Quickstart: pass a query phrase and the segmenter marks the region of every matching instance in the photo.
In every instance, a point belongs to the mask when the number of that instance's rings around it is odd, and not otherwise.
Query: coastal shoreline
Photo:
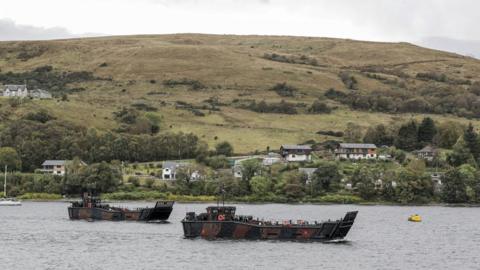
[[[474,208],[480,207],[480,204],[454,204],[438,203],[416,204],[404,204],[384,202],[369,202],[351,203],[329,202],[286,202],[264,201],[245,201],[229,200],[224,202],[227,204],[234,204],[257,205],[277,204],[292,205],[346,205],[369,206],[389,206],[418,207],[451,207]],[[69,203],[73,201],[81,200],[81,198],[76,198],[48,199],[43,200],[41,199],[23,199],[22,202],[58,202]],[[112,203],[138,203],[143,202],[150,203],[155,202],[163,199],[141,199],[139,200],[104,200],[105,202]],[[179,200],[175,203],[186,204],[215,204],[218,202],[216,200],[212,201],[213,200]]]

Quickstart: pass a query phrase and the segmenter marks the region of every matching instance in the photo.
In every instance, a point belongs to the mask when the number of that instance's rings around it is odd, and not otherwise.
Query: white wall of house
[[[169,168],[164,168],[162,171],[162,179],[167,180],[175,180],[175,176],[171,169]]]
[[[377,158],[377,155],[375,154],[356,154],[350,153],[352,154],[338,154],[337,156],[338,158],[351,159],[359,160],[360,159],[373,159]]]
[[[56,165],[52,166],[44,166],[43,171],[47,173],[50,173],[54,175],[64,175],[65,173],[65,167],[61,165]]]
[[[310,161],[311,159],[311,155],[301,154],[289,154],[284,158],[288,161],[291,162],[306,161]]]

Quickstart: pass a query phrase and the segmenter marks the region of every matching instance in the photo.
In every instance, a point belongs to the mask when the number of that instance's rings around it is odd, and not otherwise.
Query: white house
[[[413,152],[416,153],[417,157],[428,161],[433,161],[433,159],[437,156],[438,152],[435,148],[429,145],[426,146],[420,150],[416,151]]]
[[[281,156],[287,161],[292,162],[311,161],[311,155],[312,149],[310,146],[306,145],[282,145],[280,149]]]
[[[51,99],[52,97],[52,96],[48,91],[40,89],[34,89],[36,90],[32,90],[29,92],[29,96],[33,98],[40,99]]]
[[[10,97],[27,97],[28,95],[28,90],[26,85],[5,85],[3,91],[3,96]]]
[[[45,160],[42,164],[42,169],[40,170],[41,172],[56,175],[65,175],[67,165],[71,162],[73,162],[70,160]],[[81,166],[85,166],[87,165],[84,161],[80,161]]]
[[[339,147],[335,150],[335,154],[336,158],[353,159],[373,159],[377,158],[376,148],[375,144],[352,143],[340,143]]]
[[[176,180],[177,169],[181,167],[183,167],[187,165],[186,163],[182,163],[170,161],[165,161],[164,163],[163,161],[162,172],[162,179],[165,180]]]
[[[162,178],[164,180],[176,180],[178,171],[178,169],[183,168],[188,168],[190,164],[185,162],[165,161],[164,163],[163,161]],[[201,174],[198,170],[194,170],[188,173],[190,173],[190,180],[193,181],[201,179],[202,175]]]

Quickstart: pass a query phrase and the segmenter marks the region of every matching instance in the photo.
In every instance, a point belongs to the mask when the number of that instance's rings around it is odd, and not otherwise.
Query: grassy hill
[[[405,43],[383,43],[324,38],[273,36],[247,36],[180,34],[176,35],[130,36],[26,42],[0,42],[0,83],[22,83],[21,78],[27,77],[29,85],[46,85],[28,76],[34,70],[43,66],[52,66],[53,70],[45,78],[55,78],[66,82],[46,90],[59,94],[68,93],[68,102],[58,99],[42,101],[33,100],[14,107],[4,98],[0,99],[0,116],[3,121],[13,120],[30,112],[45,109],[57,118],[103,131],[114,130],[120,126],[112,114],[124,107],[137,107],[161,118],[160,132],[176,131],[193,132],[211,145],[218,141],[227,140],[234,144],[236,152],[263,150],[268,146],[275,148],[284,143],[299,143],[312,139],[319,141],[329,138],[315,133],[321,130],[343,131],[348,122],[354,122],[365,128],[376,123],[393,124],[415,117],[419,118],[427,114],[440,122],[450,120],[466,123],[471,120],[478,128],[480,122],[475,119],[480,116],[480,101],[476,82],[480,80],[480,60],[428,49]],[[381,96],[393,103],[411,102],[400,108],[371,109],[361,108],[354,102],[325,97],[326,91],[331,88],[346,94],[370,99]],[[261,113],[246,109],[245,105],[253,101],[275,103],[283,100],[295,104],[298,114]],[[330,114],[311,114],[306,110],[317,99],[334,109]],[[270,88],[283,81],[295,89],[294,94],[281,96]],[[67,80],[66,73],[87,72],[90,76]],[[417,110],[418,105],[426,108]]]

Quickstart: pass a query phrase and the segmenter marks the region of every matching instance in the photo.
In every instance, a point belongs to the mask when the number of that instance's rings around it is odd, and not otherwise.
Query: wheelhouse
[[[236,207],[230,206],[209,206],[211,207],[207,207],[207,211],[208,219],[211,220],[233,220],[235,216]]]

